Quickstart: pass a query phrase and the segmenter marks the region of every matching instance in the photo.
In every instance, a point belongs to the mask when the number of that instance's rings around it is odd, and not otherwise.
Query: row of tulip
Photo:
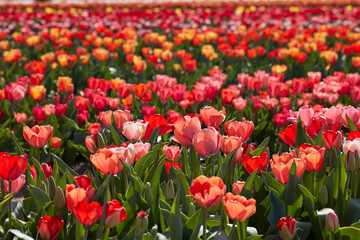
[[[0,48],[4,58],[0,62],[1,74],[0,93],[0,237],[6,239],[170,239],[345,239],[355,239],[360,233],[360,131],[360,108],[355,107],[360,100],[360,58],[359,7],[262,7],[182,8],[125,9],[109,7],[104,10],[89,8],[56,9],[34,5],[25,9],[14,6],[0,11]],[[87,170],[81,175],[68,165],[80,161],[86,162]]]

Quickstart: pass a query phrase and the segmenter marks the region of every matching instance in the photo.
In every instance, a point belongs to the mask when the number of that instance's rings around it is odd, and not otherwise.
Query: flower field
[[[218,2],[209,3],[115,4],[64,4],[0,5],[0,144],[0,239],[145,239],[192,239],[283,239],[314,239],[318,240],[359,239],[360,233],[360,73],[360,6],[353,1],[331,1],[315,6],[283,1],[270,3],[259,2],[255,5]],[[83,169],[76,168],[81,163]]]

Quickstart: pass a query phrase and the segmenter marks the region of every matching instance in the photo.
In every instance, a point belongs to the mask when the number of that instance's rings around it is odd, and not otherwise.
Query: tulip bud
[[[106,145],[103,137],[101,133],[98,133],[97,136],[97,146],[98,148],[102,148],[106,147]]]
[[[56,189],[56,184],[54,179],[51,175],[48,179],[49,193],[49,194],[51,197],[54,196]]]
[[[47,188],[45,182],[42,180],[39,187],[42,191],[43,190],[46,194],[47,192]]]
[[[327,231],[333,232],[339,228],[339,221],[338,217],[335,213],[331,212],[329,212],[326,216],[326,221],[325,219],[326,228],[329,230]]]
[[[196,212],[195,205],[191,202],[190,201],[188,212],[188,216],[189,218]]]
[[[232,193],[235,195],[240,195],[241,192],[246,182],[242,181],[238,181],[234,183],[232,187]]]
[[[325,184],[323,184],[320,190],[320,191],[319,195],[318,200],[321,205],[324,205],[328,203],[328,193],[327,188]]]
[[[355,154],[352,152],[348,152],[348,153],[345,160],[345,168],[347,172],[353,172],[355,169]]]
[[[167,201],[171,201],[173,200],[175,196],[175,192],[174,185],[172,180],[169,180],[167,184],[166,183],[165,193],[165,197]]]
[[[145,200],[150,204],[152,204],[154,200],[153,192],[152,191],[151,185],[148,181],[145,186]]]
[[[137,214],[136,225],[136,229],[141,233],[143,233],[146,229],[147,231],[148,225],[148,215],[143,211],[142,211]]]
[[[111,228],[116,226],[117,225],[121,222],[126,220],[127,217],[125,208],[122,206],[121,206],[119,201],[117,200],[111,200],[113,201],[109,201],[106,206],[105,219],[105,225],[107,228]]]
[[[356,150],[355,153],[355,169],[359,170],[360,168],[360,157],[358,152]]]
[[[280,236],[282,240],[289,240],[293,239],[296,233],[296,223],[295,219],[289,216],[285,217],[283,217],[280,219],[278,224],[277,224]]]
[[[90,151],[88,152],[94,153],[96,152],[98,148],[97,148],[94,137],[91,135],[90,135],[86,137],[85,140],[85,144],[87,148]]]
[[[58,186],[56,189],[55,193],[54,202],[54,206],[59,209],[61,209],[65,204],[65,198],[63,190]]]
[[[57,148],[61,146],[61,139],[57,137],[53,137],[51,140],[51,144],[53,148]]]

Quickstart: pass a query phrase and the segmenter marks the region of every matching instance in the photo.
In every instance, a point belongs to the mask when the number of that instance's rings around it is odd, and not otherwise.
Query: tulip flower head
[[[255,214],[256,210],[256,201],[252,198],[247,200],[245,197],[238,195],[233,195],[233,194],[229,192],[224,196],[223,200],[223,204],[229,218],[242,222],[244,221],[254,214]]]
[[[293,239],[296,233],[296,223],[295,219],[289,216],[285,217],[282,217],[277,224],[280,236],[282,240],[289,240]]]
[[[53,240],[57,238],[61,232],[64,222],[63,220],[60,216],[56,215],[52,216],[54,217],[46,216],[42,216],[39,221],[37,228],[39,232],[40,237],[44,240]]]

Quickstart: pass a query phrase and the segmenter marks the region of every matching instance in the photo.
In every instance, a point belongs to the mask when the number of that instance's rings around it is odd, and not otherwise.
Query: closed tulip
[[[163,149],[162,149],[164,154],[167,159],[173,161],[177,160],[182,150],[183,149],[178,146],[170,146],[164,145]]]
[[[5,193],[9,193],[9,192],[17,194],[24,185],[26,181],[26,176],[23,174],[16,179],[12,181],[11,182],[11,191],[9,188],[9,181],[5,180],[2,181],[4,181]]]
[[[114,111],[108,111],[103,114],[100,119],[100,122],[103,126],[108,127],[110,123],[111,125],[112,114],[114,117],[114,119],[117,126],[120,131],[124,130],[123,129],[123,124],[132,120],[132,117],[130,111],[126,110],[122,111],[123,110],[118,110]]]
[[[35,101],[40,102],[44,100],[45,98],[46,92],[46,88],[42,85],[34,85],[29,87],[29,93],[30,95]]]
[[[225,130],[228,136],[230,136],[241,137],[244,142],[247,140],[252,133],[254,129],[254,125],[253,122],[249,121],[241,122],[237,121],[234,121],[230,122],[226,122],[225,125]]]
[[[8,153],[0,152],[0,177],[1,179],[11,181],[15,180],[22,174],[26,171],[28,162],[27,159],[28,159],[26,154],[24,155],[20,155],[12,156]]]
[[[321,148],[317,146],[313,146],[309,144],[302,144],[299,148],[299,158],[304,161],[306,161],[306,170],[309,171],[320,171],[322,167],[324,158],[325,150],[325,148]]]
[[[90,226],[92,225],[101,217],[103,208],[98,202],[93,202],[89,203],[85,201],[79,201],[74,207],[74,213],[76,217],[81,224]]]
[[[53,240],[57,238],[61,232],[64,222],[63,220],[60,216],[56,215],[52,216],[54,217],[46,216],[42,216],[39,221],[37,228],[39,232],[40,237],[44,240]]]
[[[123,125],[123,130],[122,132],[125,137],[131,141],[141,140],[144,136],[146,132],[147,123],[135,122],[125,122]]]
[[[42,147],[46,145],[46,144],[49,140],[53,132],[53,127],[49,125],[41,126],[36,125],[30,129],[27,125],[23,129],[23,135],[26,141],[28,142],[30,146],[35,147]]]
[[[202,175],[191,181],[191,186],[189,190],[190,196],[198,203],[200,207],[207,208],[211,208],[217,206],[220,202],[225,194],[226,190],[226,187],[221,178],[212,176],[214,177],[207,178],[206,176]]]
[[[242,222],[249,218],[251,216],[255,214],[256,210],[256,201],[252,198],[247,200],[244,196],[236,195],[231,194],[233,193],[228,192],[223,199],[223,204],[225,208],[226,212],[229,217],[230,218],[237,221]]]
[[[209,157],[210,156],[215,155],[219,152],[220,146],[220,139],[221,135],[220,134],[216,129],[212,127],[208,127],[207,129],[203,129],[198,132],[195,134],[192,142],[195,149],[199,154],[205,157]]]
[[[220,145],[220,146],[222,150],[225,154],[228,154],[234,150],[239,148],[241,145],[242,139],[238,137],[230,136],[221,136]]]
[[[223,107],[224,108],[220,111],[216,110],[214,107],[208,106],[200,110],[200,115],[202,120],[205,124],[208,127],[212,126],[212,127],[216,128],[225,120],[226,116],[225,108]]]
[[[341,131],[325,130],[322,133],[322,141],[324,146],[327,150],[331,150],[333,147],[337,150],[341,147],[343,140],[343,135]]]
[[[232,193],[235,195],[240,195],[241,192],[246,182],[242,181],[236,181],[232,186]]]
[[[151,144],[150,143],[136,142],[137,143],[133,144],[135,152],[134,162],[136,162],[143,156],[149,152],[151,148]]]
[[[113,201],[109,201],[106,206],[105,219],[105,225],[107,228],[111,228],[116,226],[117,225],[121,222],[125,221],[127,217],[126,213],[126,209],[122,206],[118,200],[111,200]]]
[[[277,224],[279,233],[282,240],[289,240],[293,239],[296,233],[296,223],[295,219],[289,216],[285,217],[282,217]]]
[[[297,125],[293,124],[289,125],[284,129],[284,131],[279,131],[279,138],[285,143],[291,146],[295,146],[295,140],[297,128]]]

